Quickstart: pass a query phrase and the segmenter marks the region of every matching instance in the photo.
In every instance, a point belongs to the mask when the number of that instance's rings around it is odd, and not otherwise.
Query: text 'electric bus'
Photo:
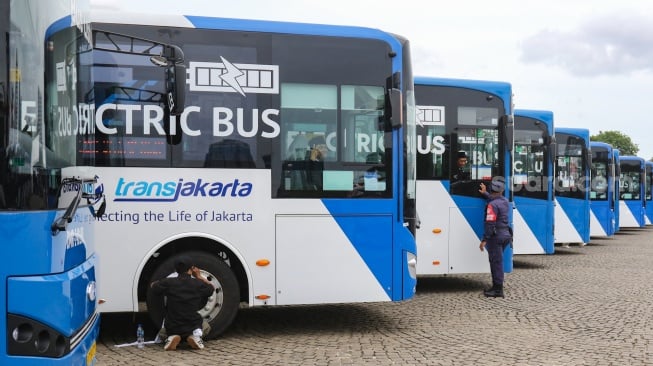
[[[147,292],[151,282],[174,273],[173,264],[180,255],[190,256],[217,288],[201,312],[212,328],[209,338],[224,332],[234,318],[241,302],[252,306],[409,300],[415,292],[415,134],[413,81],[408,41],[398,36],[367,28],[184,16],[94,14],[92,24],[98,35],[94,56],[96,139],[86,158],[99,168],[110,208],[100,220],[98,250],[103,262],[100,273],[102,312],[127,312],[147,310],[155,324],[160,324],[163,302]],[[166,86],[154,77],[150,54],[162,52],[156,44],[166,44],[182,56],[188,73],[171,81],[185,90],[185,105],[177,105],[180,116],[171,116],[163,106]],[[138,41],[120,34],[137,35]]]
[[[581,245],[587,244],[590,239],[589,225],[590,219],[589,187],[590,181],[589,130],[581,128],[561,128],[555,127],[556,157],[554,175],[555,206],[554,219],[554,243],[566,245],[573,243]]]
[[[515,113],[514,140],[514,176],[513,185],[515,210],[514,219],[514,235],[513,248],[514,254],[554,254],[554,198],[553,175],[553,158],[555,154],[554,125],[554,117],[552,111],[516,109]]]
[[[415,82],[415,95],[417,107],[417,187],[419,227],[417,231],[417,242],[419,257],[417,268],[418,275],[465,273],[489,273],[490,269],[487,254],[479,250],[479,243],[483,235],[486,199],[479,193],[480,183],[488,184],[494,178],[506,180],[504,195],[511,198],[512,163],[511,156],[513,132],[512,109],[512,89],[510,84],[504,82],[416,77]],[[504,252],[504,272],[512,272],[512,250],[509,245]],[[512,225],[512,213],[510,213],[510,225]]]
[[[95,365],[96,340],[99,332],[96,292],[96,256],[94,240],[94,205],[101,197],[101,190],[96,194],[95,173],[81,166],[80,152],[82,141],[94,138],[88,112],[88,94],[93,86],[90,77],[90,28],[87,22],[89,7],[84,1],[60,0],[2,0],[0,5],[0,136],[0,251],[0,365],[15,366],[38,365]]]
[[[590,237],[612,237],[617,229],[617,215],[616,210],[620,209],[617,203],[617,194],[615,180],[615,168],[618,163],[612,145],[602,142],[590,141],[591,161],[590,209]]]
[[[620,223],[619,221],[620,228],[637,228],[646,226],[645,173],[645,159],[635,156],[626,156],[622,155],[619,157],[620,167],[620,177],[619,181],[620,187],[620,206],[619,211]]]

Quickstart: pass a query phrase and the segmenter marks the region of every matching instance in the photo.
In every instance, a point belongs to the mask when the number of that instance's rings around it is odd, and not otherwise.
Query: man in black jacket
[[[170,277],[151,283],[154,294],[166,297],[166,313],[164,323],[168,336],[164,347],[166,351],[175,350],[182,338],[186,338],[189,345],[194,349],[203,349],[202,333],[202,317],[198,312],[215,290],[212,284],[201,275],[200,269],[192,265],[190,257],[180,257],[175,263],[175,268],[178,277]]]
[[[451,181],[452,183],[466,181],[470,180],[470,173],[467,167],[468,159],[467,155],[465,151],[459,151],[456,155],[456,166],[453,170]]]

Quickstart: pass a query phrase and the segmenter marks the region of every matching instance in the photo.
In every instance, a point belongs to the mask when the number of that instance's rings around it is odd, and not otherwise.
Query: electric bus
[[[554,236],[554,243],[566,245],[573,243],[584,245],[588,243],[590,239],[589,225],[590,221],[590,209],[589,190],[590,177],[589,130],[581,128],[561,128],[555,127],[556,157],[554,173],[555,209],[554,215],[555,219],[554,224],[555,231]]]
[[[612,237],[616,231],[616,211],[618,207],[616,199],[618,193],[615,189],[615,168],[618,162],[615,158],[613,146],[604,142],[592,141],[590,143],[591,158],[590,205],[590,237]]]
[[[646,215],[645,219],[646,225],[651,225],[653,222],[653,198],[652,194],[653,174],[653,161],[646,161],[645,182],[645,187]]]
[[[554,116],[552,111],[516,109],[515,114],[514,137],[514,172],[513,185],[515,210],[514,215],[514,240],[513,248],[514,254],[554,254],[554,199],[553,176],[553,158],[555,154],[554,125]]]
[[[151,282],[174,273],[173,262],[182,255],[190,257],[217,289],[200,312],[212,328],[209,338],[219,335],[230,325],[240,307],[390,301],[411,299],[416,287],[415,201],[415,110],[409,42],[404,38],[375,29],[356,27],[187,16],[94,13],[92,25],[96,34],[93,60],[96,133],[95,148],[86,156],[97,168],[105,188],[108,211],[98,220],[98,252],[103,261],[99,272],[101,312],[148,312],[154,324],[162,324],[163,300],[148,292]],[[165,108],[166,83],[178,86],[185,102]],[[153,63],[177,74],[163,82],[155,76]]]
[[[37,365],[95,365],[96,340],[99,333],[99,318],[96,295],[96,265],[98,261],[95,249],[94,232],[95,207],[102,195],[92,168],[81,166],[80,152],[82,141],[93,138],[93,130],[88,122],[88,93],[92,88],[90,73],[90,29],[88,21],[89,5],[81,1],[61,0],[2,0],[0,4],[0,158],[0,247],[2,251],[0,268],[0,365],[16,366]]]
[[[505,196],[510,198],[512,169],[511,160],[513,131],[512,88],[509,83],[490,81],[417,77],[415,81],[415,94],[417,110],[417,187],[419,228],[416,233],[419,257],[417,264],[417,275],[432,275],[462,273],[490,273],[487,253],[479,251],[479,243],[483,235],[486,201],[479,192],[481,182],[488,186],[492,178],[505,178]],[[504,272],[512,271],[512,249],[509,245],[504,252]],[[512,213],[509,221],[512,226]]]
[[[646,215],[645,184],[645,159],[635,156],[625,156],[623,155],[619,157],[620,165],[620,228],[635,228],[644,227],[646,223],[645,219]]]

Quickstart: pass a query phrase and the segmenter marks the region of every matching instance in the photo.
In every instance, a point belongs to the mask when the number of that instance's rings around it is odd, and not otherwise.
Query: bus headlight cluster
[[[407,257],[407,261],[409,273],[411,277],[411,278],[416,279],[417,277],[417,272],[416,267],[417,263],[417,259],[416,255],[410,252],[406,252]]]
[[[8,332],[11,336],[8,343],[8,354],[19,356],[33,356],[57,358],[64,356],[69,350],[70,341],[60,333],[45,325],[34,320],[25,317],[9,314],[7,321]]]

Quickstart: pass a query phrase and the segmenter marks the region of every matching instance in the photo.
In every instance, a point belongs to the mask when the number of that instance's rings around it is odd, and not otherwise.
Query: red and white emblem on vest
[[[494,211],[493,206],[488,204],[487,206],[486,215],[486,221],[489,222],[493,222],[497,220],[497,216],[495,212]]]

